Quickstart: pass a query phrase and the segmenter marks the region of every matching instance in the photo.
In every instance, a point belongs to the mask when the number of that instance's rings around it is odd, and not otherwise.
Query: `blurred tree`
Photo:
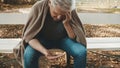
[[[38,0],[4,0],[4,3],[7,4],[33,4]]]

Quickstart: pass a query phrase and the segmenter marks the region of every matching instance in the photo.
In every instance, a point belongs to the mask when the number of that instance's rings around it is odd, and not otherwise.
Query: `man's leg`
[[[38,61],[41,54],[42,56],[42,54],[34,49],[29,45],[28,45],[25,50],[24,55],[24,67],[27,68],[38,68]]]
[[[44,54],[41,54],[41,53],[34,49],[29,45],[28,45],[25,50],[24,55],[24,67],[27,68],[38,68],[38,61],[40,56]],[[53,41],[49,41],[42,38],[39,39],[41,43],[41,45],[42,43],[44,47],[48,49],[55,48],[57,47],[55,46],[57,42]]]
[[[59,44],[60,44],[60,48],[64,50],[69,54],[72,56],[73,56],[74,60],[74,68],[86,68],[86,49],[82,44],[75,42],[77,41],[72,40],[67,37],[63,39],[62,39]]]

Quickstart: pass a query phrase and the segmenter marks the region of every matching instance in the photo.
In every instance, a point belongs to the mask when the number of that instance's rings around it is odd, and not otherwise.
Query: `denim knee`
[[[76,58],[79,58],[86,57],[87,50],[86,49],[83,45],[79,45],[80,47],[75,49],[74,52],[74,56],[72,57]]]
[[[27,67],[31,65],[32,58],[33,52],[32,48],[28,45],[25,50],[24,55],[24,62],[25,68],[27,65]]]
[[[24,55],[24,67],[27,68],[33,68],[39,66],[37,65],[40,54],[39,52],[35,50],[29,45],[28,45],[25,50]],[[31,65],[32,63],[32,67]]]

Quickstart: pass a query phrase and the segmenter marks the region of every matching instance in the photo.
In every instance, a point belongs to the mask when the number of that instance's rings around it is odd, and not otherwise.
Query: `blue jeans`
[[[67,37],[66,38],[59,40],[54,41],[48,40],[42,39],[44,38],[38,40],[44,45],[43,46],[47,48],[48,49],[57,48],[61,49],[65,51],[74,58],[74,68],[86,68],[86,48],[81,44]],[[24,67],[27,68],[38,68],[38,60],[39,58],[42,54],[36,50],[34,49],[29,45],[28,45],[25,50],[24,57]]]

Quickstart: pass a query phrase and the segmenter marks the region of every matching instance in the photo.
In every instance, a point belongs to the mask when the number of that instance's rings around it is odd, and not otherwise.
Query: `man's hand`
[[[72,19],[71,14],[71,12],[68,12],[65,14],[66,18],[63,22],[65,28],[69,37],[69,38],[74,39],[76,38],[74,37],[76,37],[74,32],[71,26],[70,21]]]
[[[52,52],[47,51],[47,54],[46,52],[45,57],[49,60],[53,60],[58,58],[64,55],[65,55],[65,53],[61,54],[55,54],[57,55],[50,53]]]
[[[65,54],[59,54],[55,55],[54,53],[54,55],[47,50],[37,39],[31,39],[33,40],[29,41],[30,46],[32,47],[43,54],[44,54],[47,59],[52,60],[56,59],[64,55]]]
[[[66,12],[65,15],[65,20],[63,20],[63,24],[65,24],[69,23],[70,19],[71,21],[71,16],[70,12]]]

